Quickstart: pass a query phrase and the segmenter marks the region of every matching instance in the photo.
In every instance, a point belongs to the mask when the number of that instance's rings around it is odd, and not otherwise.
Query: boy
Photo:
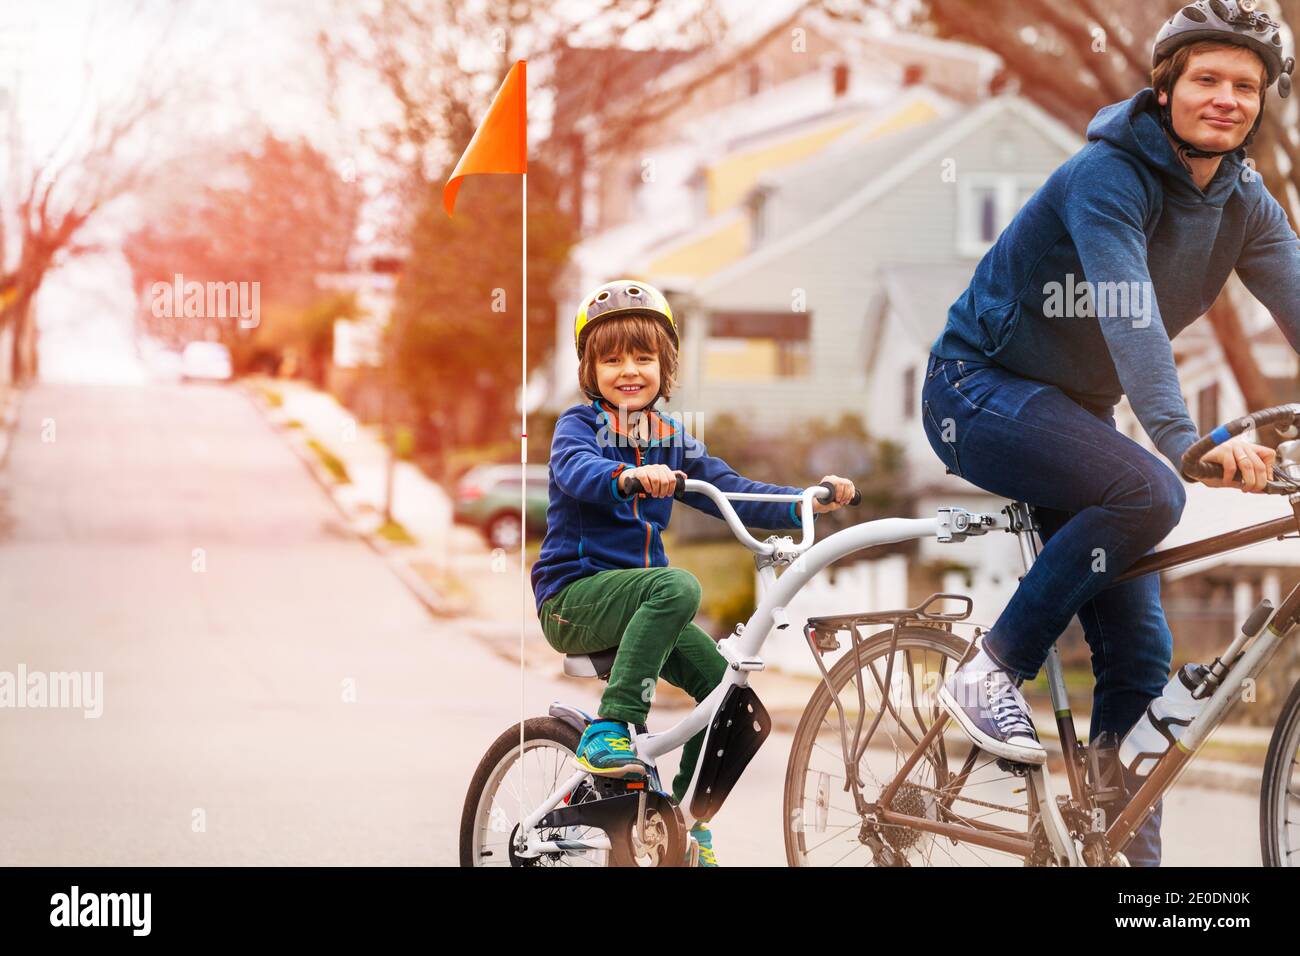
[[[645,722],[657,678],[662,677],[701,702],[721,681],[727,667],[713,640],[692,621],[700,604],[700,583],[687,571],[669,567],[661,536],[669,521],[678,471],[731,492],[799,494],[803,489],[765,484],[742,478],[670,418],[661,417],[651,406],[670,395],[678,363],[679,338],[670,307],[662,294],[643,283],[620,279],[600,287],[587,296],[574,319],[580,383],[591,403],[568,408],[557,420],[550,457],[548,529],[531,576],[540,620],[549,644],[562,653],[585,653],[619,647],[596,718],[580,739],[577,761],[592,773],[620,777],[644,776],[646,767],[635,755],[627,725]],[[801,526],[795,503],[737,501],[734,508],[747,525],[773,529]],[[705,732],[701,731],[684,746],[672,796],[680,802],[691,780]],[[813,504],[816,514],[836,510],[855,495],[853,483],[833,475],[822,479],[836,487],[835,501]],[[701,847],[701,865],[716,866],[709,831],[701,820],[690,831]],[[702,494],[690,493],[683,502],[721,519],[717,507]],[[627,482],[639,478],[646,492],[629,495]]]

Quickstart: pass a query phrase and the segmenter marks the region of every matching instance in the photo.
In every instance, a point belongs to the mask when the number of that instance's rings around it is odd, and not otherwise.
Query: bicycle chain
[[[1026,809],[1019,809],[963,796],[958,794],[953,796],[953,800],[971,803],[975,805],[984,807],[1028,816],[1030,812]],[[906,785],[944,797],[949,796],[949,791],[940,790],[907,780]]]

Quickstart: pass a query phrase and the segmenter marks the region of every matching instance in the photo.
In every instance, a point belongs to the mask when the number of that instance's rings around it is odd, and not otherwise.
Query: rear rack
[[[863,613],[813,617],[808,619],[804,629],[805,639],[819,651],[825,652],[839,650],[837,634],[843,631],[854,632],[857,627],[869,625],[889,624],[896,628],[906,623],[937,624],[947,629],[947,625],[967,619],[973,610],[973,600],[967,595],[935,592],[918,605],[912,608]],[[929,611],[932,605],[945,600],[964,602],[964,609],[956,612]]]
[[[833,615],[809,618],[804,629],[804,634],[825,685],[836,708],[845,770],[844,790],[853,794],[855,804],[861,812],[869,807],[862,794],[863,781],[859,777],[858,768],[865,749],[886,711],[893,709],[889,701],[890,688],[894,677],[894,652],[897,647],[901,626],[911,624],[951,631],[952,623],[965,620],[972,612],[973,602],[970,596],[937,592],[912,608],[855,614]],[[852,645],[852,659],[861,661],[863,638],[860,630],[864,625],[890,624],[890,662],[883,679],[872,670],[886,705],[876,710],[864,738],[863,731],[868,708],[861,673],[853,680],[857,695],[858,709],[851,728],[844,705],[832,684],[822,655],[839,649],[838,633],[848,631]],[[962,602],[962,611],[945,613],[929,609],[944,599]]]

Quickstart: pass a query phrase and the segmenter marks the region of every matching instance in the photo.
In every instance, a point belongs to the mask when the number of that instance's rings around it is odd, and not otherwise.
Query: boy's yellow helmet
[[[635,280],[619,279],[600,286],[585,297],[576,314],[574,328],[575,347],[581,359],[585,331],[597,322],[613,316],[644,315],[659,319],[669,332],[676,347],[680,348],[680,337],[669,305],[665,296],[652,286]]]

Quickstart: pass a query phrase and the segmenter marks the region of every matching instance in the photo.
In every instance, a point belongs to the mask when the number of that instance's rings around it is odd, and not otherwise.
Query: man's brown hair
[[[1153,69],[1151,76],[1151,87],[1157,93],[1166,90],[1172,91],[1172,87],[1183,74],[1192,56],[1200,53],[1223,49],[1247,50],[1253,53],[1248,47],[1229,42],[1213,40],[1205,40],[1185,45],[1178,49]],[[1261,57],[1260,103],[1262,108],[1268,81],[1267,69]]]
[[[580,384],[585,391],[593,395],[600,395],[596,372],[597,364],[605,357],[633,352],[647,352],[657,354],[659,361],[660,383],[659,396],[665,400],[669,399],[676,381],[678,354],[674,341],[659,319],[643,315],[631,315],[623,317],[613,317],[596,322],[585,331],[578,373]]]

